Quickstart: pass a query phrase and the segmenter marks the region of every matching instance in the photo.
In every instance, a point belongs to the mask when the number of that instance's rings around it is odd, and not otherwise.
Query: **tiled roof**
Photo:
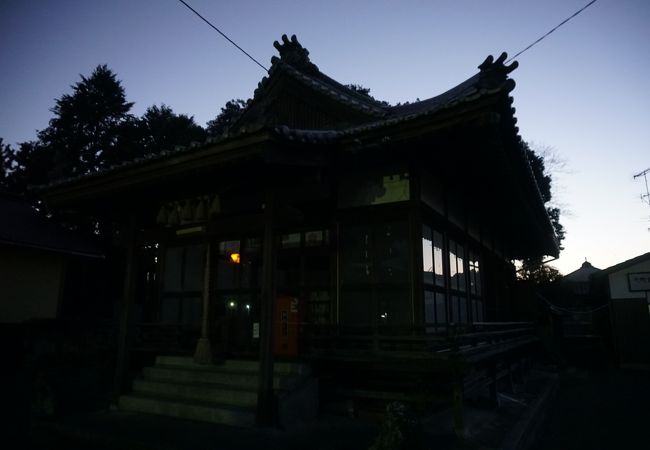
[[[650,252],[646,253],[630,259],[604,269],[597,275],[599,276],[609,274],[616,272],[645,261],[650,259]]]
[[[195,142],[188,146],[178,146],[172,150],[165,150],[158,154],[152,154],[103,168],[95,172],[57,180],[41,189],[47,189],[74,183],[83,179],[93,178],[111,172],[148,164],[242,137],[267,128],[275,137],[293,142],[316,144],[331,144],[342,138],[348,138],[358,134],[399,124],[437,113],[464,103],[472,102],[484,96],[499,93],[507,94],[514,88],[515,82],[506,76],[518,66],[516,62],[508,66],[503,64],[507,56],[504,52],[496,61],[491,55],[479,66],[480,72],[472,77],[440,95],[421,101],[399,106],[389,107],[349,89],[321,72],[309,59],[308,52],[293,35],[290,41],[285,34],[282,38],[283,43],[274,43],[280,54],[280,58],[273,57],[269,77],[278,71],[288,75],[309,87],[353,109],[366,113],[368,121],[358,125],[337,130],[316,130],[294,129],[286,126],[266,127],[260,124],[242,124],[220,136],[208,138],[204,143]],[[262,95],[266,84],[270,80],[264,77],[254,95]]]

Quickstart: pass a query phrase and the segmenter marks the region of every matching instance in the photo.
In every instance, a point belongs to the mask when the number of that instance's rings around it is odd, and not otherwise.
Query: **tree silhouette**
[[[226,132],[237,120],[252,101],[251,98],[245,101],[241,99],[232,99],[225,104],[221,109],[221,111],[216,118],[207,122],[206,127],[208,134],[212,136],[219,136]]]
[[[552,197],[551,189],[552,185],[552,176],[548,173],[543,156],[539,155],[525,142],[524,146],[528,160],[533,171],[534,176],[543,199],[544,203],[547,204],[551,201]],[[561,244],[565,236],[564,228],[560,222],[560,208],[549,206],[547,205],[546,209],[554,229],[555,234],[560,244],[560,249],[562,249]]]
[[[194,141],[199,142],[205,141],[207,134],[205,130],[199,125],[195,123],[193,116],[188,116],[184,114],[175,114],[169,106],[162,104],[159,107],[155,105],[148,108],[140,120],[144,138],[144,153],[159,153],[164,149],[172,149],[178,145],[187,145]]]
[[[556,237],[562,250],[561,244],[565,236],[564,228],[560,222],[560,208],[547,205],[552,199],[552,176],[548,172],[545,163],[544,157],[532,150],[528,144],[524,142],[524,147],[526,155],[532,169],[534,177],[541,194],[543,200]],[[525,280],[529,280],[539,285],[551,283],[558,280],[561,276],[560,272],[554,267],[543,264],[543,257],[533,257],[522,260],[522,265],[518,273],[520,278]]]
[[[8,188],[7,184],[9,179],[14,153],[9,144],[3,144],[3,138],[0,137],[0,190],[7,190]]]
[[[105,64],[96,67],[90,77],[81,76],[81,80],[72,86],[73,94],[65,94],[58,99],[51,110],[55,115],[50,121],[48,127],[37,134],[41,144],[52,152],[56,163],[54,177],[56,178],[96,171],[102,167],[105,159],[116,159],[106,156],[115,151],[122,125],[130,118],[129,112],[134,103],[127,102],[124,89],[114,73]]]

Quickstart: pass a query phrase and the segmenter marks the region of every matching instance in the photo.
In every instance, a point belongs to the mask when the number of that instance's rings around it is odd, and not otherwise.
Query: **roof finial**
[[[485,59],[483,63],[478,66],[480,70],[480,75],[479,75],[481,84],[488,88],[492,88],[497,86],[507,80],[507,75],[513,71],[518,67],[518,62],[515,61],[509,65],[504,64],[507,58],[507,53],[503,52],[495,61],[493,55],[490,55]]]
[[[280,58],[274,55],[271,59],[272,64],[275,65],[281,61],[301,70],[318,71],[317,66],[312,63],[309,58],[309,51],[298,42],[296,35],[292,35],[290,40],[285,33],[282,36],[282,43],[275,41],[273,44],[280,54]]]

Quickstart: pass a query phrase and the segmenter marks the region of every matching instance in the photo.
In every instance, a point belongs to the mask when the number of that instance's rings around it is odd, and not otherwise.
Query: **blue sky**
[[[650,25],[650,4],[645,0],[600,0],[518,59],[520,67],[510,75],[518,82],[513,94],[521,136],[539,147],[549,147],[567,164],[556,176],[556,199],[566,212],[562,220],[568,233],[561,258],[553,263],[565,274],[579,267],[585,257],[601,269],[650,250],[650,208],[638,198],[645,188],[642,180],[633,180],[633,175],[650,166]],[[35,138],[36,131],[47,126],[53,101],[99,64],[107,63],[121,80],[137,115],[151,105],[165,103],[179,113],[192,114],[200,125],[214,117],[229,98],[250,98],[264,72],[175,0],[59,0],[4,0],[0,7],[0,137],[11,144]],[[297,35],[319,69],[343,83],[363,83],[375,97],[392,102],[429,98],[470,77],[488,54],[515,53],[586,4],[588,0],[394,1],[225,1],[189,0],[191,4],[266,66],[275,52],[272,43],[284,33]]]

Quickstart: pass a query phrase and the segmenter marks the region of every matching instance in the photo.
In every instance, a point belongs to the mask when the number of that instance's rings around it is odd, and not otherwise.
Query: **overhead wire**
[[[508,63],[534,46],[569,21],[578,15],[598,0],[592,0],[587,4],[545,34],[532,43],[522,50],[506,61],[506,65]]]
[[[201,19],[228,41],[239,50],[260,67],[268,73],[269,69],[267,68],[242,48],[208,20],[199,13],[187,3],[183,0],[179,0],[179,2],[186,6],[190,10]]]

